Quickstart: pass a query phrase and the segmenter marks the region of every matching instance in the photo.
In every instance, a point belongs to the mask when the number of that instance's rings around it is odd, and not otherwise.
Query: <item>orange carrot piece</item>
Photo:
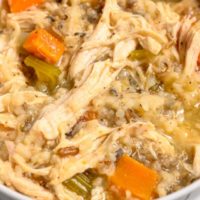
[[[150,200],[152,196],[153,192],[156,187],[158,180],[158,174],[153,170],[148,168],[142,164],[137,161],[126,155],[124,155],[119,159],[115,172],[110,178],[111,182],[117,186],[121,189],[125,190],[129,190],[132,194],[134,196],[143,200]]]
[[[44,29],[38,29],[34,31],[33,31],[28,37],[23,46],[28,52],[50,63],[55,63],[59,60],[62,55],[64,51],[64,44],[55,37],[48,32]]]
[[[20,12],[25,10],[32,6],[38,5],[44,2],[44,0],[8,0],[8,3],[10,7],[11,12],[16,13],[16,12]]]

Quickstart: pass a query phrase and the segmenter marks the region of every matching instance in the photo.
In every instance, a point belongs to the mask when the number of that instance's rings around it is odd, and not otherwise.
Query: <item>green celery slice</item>
[[[67,187],[66,188],[73,192],[74,192],[78,195],[82,196],[84,199],[88,199],[90,196],[91,191],[93,187],[92,184],[92,182],[96,177],[97,176],[88,171],[86,171],[86,172],[78,174],[77,174],[73,177],[72,178],[67,180],[63,182],[63,185]]]
[[[149,60],[153,58],[154,56],[152,53],[144,49],[138,49],[140,50],[135,50],[130,53],[129,57],[132,61],[139,60],[139,61],[144,60]]]
[[[24,62],[27,67],[29,67],[33,68],[37,77],[37,82],[40,84],[45,84],[47,85],[49,90],[54,90],[58,83],[58,78],[61,73],[60,69],[56,66],[45,62],[33,56],[29,56],[25,58]]]

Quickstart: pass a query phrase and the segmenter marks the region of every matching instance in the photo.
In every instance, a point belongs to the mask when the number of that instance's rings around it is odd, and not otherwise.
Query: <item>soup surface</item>
[[[191,183],[200,176],[200,14],[200,3],[196,0],[60,0],[6,0],[1,2],[0,15],[0,179],[1,183],[33,199],[44,200],[148,200],[164,196],[180,189]]]

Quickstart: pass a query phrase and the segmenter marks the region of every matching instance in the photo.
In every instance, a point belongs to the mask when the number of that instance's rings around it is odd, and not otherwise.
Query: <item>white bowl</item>
[[[177,199],[183,200],[184,198],[185,197],[194,191],[198,189],[200,189],[200,180],[197,180],[195,181],[191,184],[183,188],[178,191],[173,193],[161,198],[158,199],[160,200],[179,200]]]
[[[184,200],[187,196],[188,195],[192,192],[198,189],[200,189],[200,180],[197,180],[190,185],[180,190],[169,195],[165,197],[160,198],[157,200]],[[15,191],[14,191],[3,185],[0,185],[0,200],[31,200],[31,199]],[[200,197],[199,198],[200,200]]]

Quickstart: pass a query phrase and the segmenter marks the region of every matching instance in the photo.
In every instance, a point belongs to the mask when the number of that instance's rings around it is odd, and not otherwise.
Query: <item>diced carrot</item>
[[[51,34],[44,29],[38,29],[34,31],[28,36],[28,37],[23,46],[28,52],[50,63],[55,63],[59,60],[62,55],[64,51],[64,44]]]
[[[20,12],[25,10],[32,6],[38,5],[44,2],[44,0],[8,0],[8,3],[10,7],[11,12]]]
[[[132,194],[134,196],[143,200],[150,200],[152,196],[153,192],[156,187],[158,180],[158,174],[153,170],[148,168],[142,164],[137,161],[126,155],[123,155],[118,161],[116,169],[114,173],[110,178],[111,182],[117,186],[121,189],[125,190],[129,190]]]

